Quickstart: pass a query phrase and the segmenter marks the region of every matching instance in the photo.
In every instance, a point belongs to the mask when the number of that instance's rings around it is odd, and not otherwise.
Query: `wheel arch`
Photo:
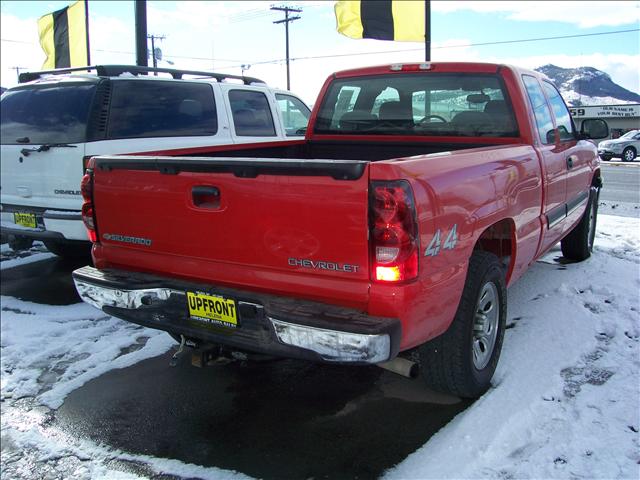
[[[515,221],[511,218],[504,218],[489,226],[483,231],[477,239],[474,246],[473,251],[483,251],[491,253],[498,257],[504,269],[506,281],[508,285],[513,269],[515,256],[516,253],[517,243],[515,236],[516,228]]]

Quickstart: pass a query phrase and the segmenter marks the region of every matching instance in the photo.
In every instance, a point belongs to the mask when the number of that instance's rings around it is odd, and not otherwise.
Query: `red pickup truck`
[[[489,388],[502,346],[507,306],[506,287],[522,276],[528,267],[560,240],[565,258],[582,261],[591,255],[595,231],[598,193],[603,184],[596,147],[586,139],[606,137],[609,127],[601,120],[586,120],[578,133],[559,91],[541,74],[505,65],[461,63],[393,64],[339,72],[328,77],[315,104],[304,141],[160,151],[134,156],[98,156],[90,161],[81,185],[84,200],[83,217],[93,243],[94,267],[83,267],[72,273],[81,298],[109,314],[148,327],[164,330],[191,348],[216,348],[220,354],[243,356],[256,354],[359,365],[378,364],[407,373],[418,369],[430,387],[465,397],[477,397]]]

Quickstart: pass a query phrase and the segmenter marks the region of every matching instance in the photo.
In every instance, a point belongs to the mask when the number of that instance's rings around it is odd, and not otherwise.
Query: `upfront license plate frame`
[[[233,329],[239,327],[237,307],[235,300],[216,295],[195,291],[187,291],[186,294],[190,320],[196,323],[200,326],[209,327],[221,327]]]
[[[20,226],[30,228],[37,228],[37,222],[36,215],[32,213],[24,212],[14,212],[14,223]]]

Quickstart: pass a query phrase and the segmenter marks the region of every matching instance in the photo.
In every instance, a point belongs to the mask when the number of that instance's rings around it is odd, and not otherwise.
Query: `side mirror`
[[[546,134],[546,143],[549,144],[555,144],[555,139],[556,135],[555,134],[555,130],[551,129],[553,130],[549,130]]]
[[[605,138],[609,136],[609,129],[608,125],[605,120],[599,119],[585,119],[582,123],[580,133],[581,138],[586,139],[600,139]]]

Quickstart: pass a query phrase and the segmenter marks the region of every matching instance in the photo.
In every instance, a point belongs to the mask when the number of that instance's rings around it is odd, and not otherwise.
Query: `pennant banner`
[[[58,68],[64,68],[88,65],[88,52],[86,6],[84,0],[80,0],[65,8],[40,17],[38,21],[38,30],[41,46],[47,57],[42,67],[43,71]]]
[[[423,42],[428,40],[425,36],[425,18],[427,1],[379,0],[348,0],[346,1],[337,1],[335,5],[335,12],[338,32],[348,37],[358,39],[365,38],[383,40]]]

